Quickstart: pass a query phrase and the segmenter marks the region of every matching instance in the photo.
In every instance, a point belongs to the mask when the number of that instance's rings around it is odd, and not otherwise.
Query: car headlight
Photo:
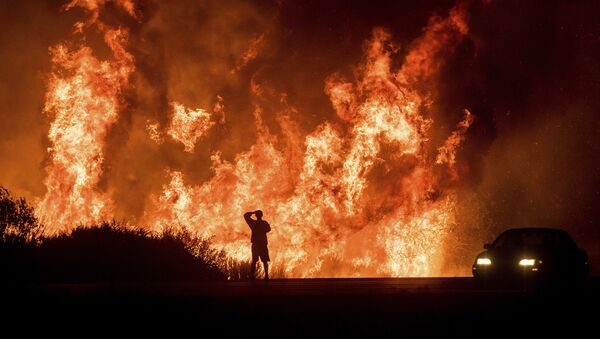
[[[519,263],[520,266],[534,266],[535,264],[535,259],[521,259]]]
[[[477,261],[477,265],[486,266],[490,265],[492,264],[491,259],[487,258],[478,258]]]

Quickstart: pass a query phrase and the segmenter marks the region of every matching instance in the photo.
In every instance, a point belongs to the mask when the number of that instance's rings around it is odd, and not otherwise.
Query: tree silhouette
[[[29,206],[24,197],[13,198],[8,190],[0,185],[0,241],[4,243],[16,243],[37,241],[41,233],[42,229],[34,213],[33,207]]]

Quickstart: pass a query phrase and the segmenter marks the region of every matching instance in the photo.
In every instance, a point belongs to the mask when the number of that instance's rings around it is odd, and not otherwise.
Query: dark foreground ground
[[[600,278],[591,278],[583,285],[548,289],[498,288],[480,288],[469,278],[335,279],[293,279],[249,282],[154,284],[135,283],[129,284],[70,285],[66,284],[27,286],[5,286],[2,290],[2,321],[4,330],[11,327],[32,331],[91,334],[157,333],[166,331],[172,334],[188,333],[195,337],[214,337],[222,335],[251,335],[303,336],[317,334],[375,334],[379,336],[398,337],[408,334],[438,335],[457,334],[471,336],[520,336],[564,333],[577,337],[597,337],[600,332]]]

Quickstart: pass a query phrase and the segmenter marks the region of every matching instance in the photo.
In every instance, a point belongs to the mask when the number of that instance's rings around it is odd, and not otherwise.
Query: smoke
[[[448,229],[453,222],[455,201],[452,194],[443,187],[445,164],[454,172],[454,154],[471,119],[467,118],[458,132],[441,147],[444,153],[435,174],[425,148],[432,119],[422,117],[438,93],[419,85],[434,80],[446,55],[451,53],[467,32],[465,6],[453,8],[447,18],[432,16],[421,38],[412,44],[402,69],[392,65],[392,57],[397,57],[399,51],[386,29],[374,28],[370,39],[363,42],[364,55],[350,83],[342,74],[330,75],[325,82],[326,91],[343,123],[321,118],[312,130],[302,126],[301,110],[289,104],[288,93],[280,90],[275,83],[281,76],[265,75],[269,72],[259,68],[250,78],[249,95],[254,121],[252,125],[231,114],[224,127],[229,127],[228,134],[237,129],[253,138],[229,159],[214,142],[210,146],[209,176],[196,185],[179,163],[168,164],[166,174],[170,181],[161,186],[162,192],[149,194],[141,221],[157,231],[175,225],[215,238],[215,243],[236,259],[244,259],[249,255],[245,235],[238,222],[240,211],[264,208],[278,231],[272,235],[274,256],[286,273],[295,276],[342,275],[419,275],[440,274],[441,252]],[[176,142],[184,143],[184,151],[193,154],[195,140],[200,136],[210,143],[213,124],[205,110],[186,111],[190,120],[194,112],[202,112],[205,122],[191,137],[195,122],[175,123],[186,110],[181,104],[173,104],[174,113],[170,114],[167,134],[175,143],[167,146],[173,149],[181,148]],[[246,39],[248,46],[238,52],[241,57],[232,58],[237,72],[258,56],[258,45],[270,45],[264,36]],[[339,255],[339,269],[323,269],[324,262]],[[239,101],[240,94],[230,98],[226,93],[222,97],[228,110]],[[162,142],[153,123],[150,138]],[[231,67],[221,67],[224,56],[215,66],[222,71]],[[167,101],[178,100],[167,92]],[[293,77],[300,69],[287,72]]]
[[[143,22],[132,30],[133,53],[136,57],[137,71],[133,79],[135,91],[131,94],[128,121],[111,136],[108,162],[112,163],[107,174],[108,186],[113,187],[115,199],[123,202],[116,212],[118,218],[140,218],[145,210],[150,195],[159,191],[167,181],[165,169],[171,169],[183,172],[192,183],[200,183],[210,178],[210,155],[217,148],[226,159],[232,159],[254,141],[253,131],[248,132],[247,126],[253,123],[252,110],[249,100],[249,68],[254,67],[248,51],[253,48],[258,51],[257,37],[264,36],[273,24],[277,8],[261,8],[250,3],[244,4],[234,1],[209,1],[199,4],[193,0],[172,2],[145,2]],[[185,152],[183,145],[168,136],[174,102],[191,110],[213,111],[218,104],[223,106],[215,122],[219,123],[229,111],[232,115],[228,124],[219,124],[187,149],[194,148],[194,153]],[[166,137],[160,146],[148,139],[147,127],[154,123],[157,133]]]
[[[31,200],[44,193],[43,179],[44,175],[40,165],[46,157],[46,141],[47,127],[40,113],[44,102],[45,84],[43,80],[45,71],[49,70],[50,62],[47,48],[70,32],[71,24],[59,21],[61,14],[58,6],[37,3],[14,1],[7,1],[2,3],[0,11],[0,19],[3,24],[0,33],[0,40],[3,46],[0,50],[0,108],[0,126],[2,133],[0,140],[0,181],[6,186]]]
[[[599,89],[600,66],[595,60],[600,54],[600,46],[595,38],[600,31],[594,12],[598,10],[598,3],[580,2],[575,5],[557,2],[492,2],[474,4],[471,10],[470,45],[466,44],[455,65],[449,65],[440,83],[441,101],[446,105],[465,105],[477,114],[477,121],[467,133],[462,155],[468,174],[462,176],[465,186],[461,194],[462,222],[465,226],[467,243],[472,243],[469,252],[476,253],[483,242],[489,242],[504,229],[512,227],[556,227],[568,230],[582,248],[588,251],[593,271],[597,271],[600,258],[597,203],[600,174],[597,157],[600,144],[594,136],[598,128],[597,114],[600,102],[597,96],[591,94]],[[456,263],[468,264],[468,259],[456,257]],[[479,234],[478,239],[469,237],[469,233]]]

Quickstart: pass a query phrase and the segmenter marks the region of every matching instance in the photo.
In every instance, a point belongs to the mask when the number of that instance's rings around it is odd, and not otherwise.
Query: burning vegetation
[[[353,79],[337,73],[330,74],[322,85],[336,115],[319,122],[312,130],[304,131],[300,126],[300,112],[287,102],[285,92],[279,97],[286,109],[273,113],[278,126],[270,126],[265,120],[264,102],[271,99],[273,90],[253,77],[249,89],[254,108],[254,123],[244,127],[255,132],[255,140],[232,158],[225,159],[220,149],[210,149],[210,177],[199,183],[192,183],[181,170],[167,166],[162,169],[168,179],[159,192],[150,193],[146,206],[136,222],[151,231],[179,228],[203,237],[212,237],[215,246],[241,262],[249,257],[248,232],[241,218],[243,211],[261,208],[272,226],[271,249],[273,264],[289,277],[362,276],[429,276],[442,274],[445,247],[453,240],[450,230],[456,226],[457,199],[452,185],[459,177],[456,154],[475,115],[464,108],[464,118],[440,146],[432,143],[433,116],[430,110],[437,97],[435,81],[447,55],[451,54],[468,33],[467,8],[457,4],[445,17],[433,16],[420,36],[403,51],[384,28],[373,28],[371,38],[364,43],[362,62],[356,66]],[[89,19],[75,24],[72,40],[50,47],[53,69],[49,75],[44,112],[50,116],[46,193],[37,204],[36,213],[50,234],[60,233],[115,217],[115,201],[108,186],[102,183],[109,133],[127,109],[126,96],[136,71],[136,60],[129,44],[127,27],[114,27],[100,19],[106,1],[71,1],[64,9],[82,8]],[[235,134],[226,135],[228,122],[237,115],[231,110],[225,120],[226,96],[218,97],[213,109],[190,107],[169,96],[167,121],[146,121],[146,140],[160,147],[166,140],[183,145],[183,151],[193,155],[198,151],[197,145],[212,129],[221,128],[226,138],[235,138]],[[249,41],[249,45],[227,76],[242,72],[268,42],[268,35],[262,34]],[[84,36],[92,33],[101,35],[110,54],[104,59],[99,58]],[[132,1],[116,1],[114,5],[134,20],[141,20],[141,16]]]

